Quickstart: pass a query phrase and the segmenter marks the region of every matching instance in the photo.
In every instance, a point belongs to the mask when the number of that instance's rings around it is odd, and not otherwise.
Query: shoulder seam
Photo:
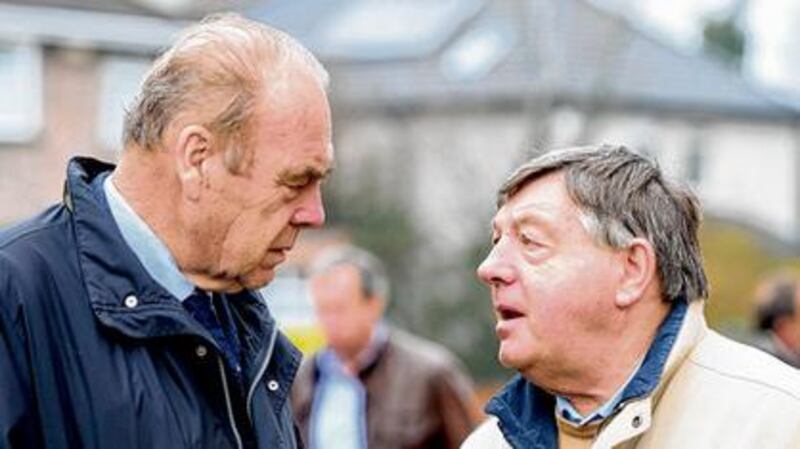
[[[53,222],[45,224],[38,225],[30,229],[28,229],[14,236],[9,238],[9,240],[0,243],[0,249],[3,249],[18,241],[27,237],[34,233],[46,230],[50,228],[60,226],[62,222]]]
[[[715,373],[724,377],[762,386],[768,389],[783,393],[800,402],[800,394],[773,384],[768,383],[749,377],[733,374],[729,372],[722,371],[716,368],[703,364],[690,357],[689,362],[696,366]]]

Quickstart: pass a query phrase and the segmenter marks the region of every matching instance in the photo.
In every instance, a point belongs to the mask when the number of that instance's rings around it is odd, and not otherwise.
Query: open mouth
[[[511,320],[523,317],[525,315],[520,311],[512,307],[504,305],[497,305],[496,309],[499,319],[504,320]]]

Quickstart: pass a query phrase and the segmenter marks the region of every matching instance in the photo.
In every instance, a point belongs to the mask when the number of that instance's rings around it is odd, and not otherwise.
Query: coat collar
[[[701,337],[705,329],[702,300],[695,300],[690,305],[683,301],[676,302],[669,314],[659,328],[641,366],[623,392],[622,399],[613,416],[606,421],[598,439],[607,440],[615,444],[645,431],[650,418],[651,404],[657,403],[669,381]],[[486,412],[497,417],[499,426],[506,440],[515,448],[557,448],[557,428],[555,422],[553,396],[529,382],[520,375],[516,375],[486,406]],[[631,429],[621,425],[631,413],[644,417]]]
[[[488,402],[485,408],[486,413],[497,417],[499,427],[505,438],[513,448],[549,449],[557,447],[557,427],[554,417],[555,397],[529,382],[518,373],[501,391]]]
[[[183,334],[203,334],[203,330],[193,323],[178,301],[148,275],[122,237],[110,212],[102,186],[103,181],[113,170],[115,166],[88,158],[78,157],[72,159],[68,165],[64,197],[65,206],[72,212],[80,266],[91,306],[97,319],[104,325],[132,338],[138,339]]]

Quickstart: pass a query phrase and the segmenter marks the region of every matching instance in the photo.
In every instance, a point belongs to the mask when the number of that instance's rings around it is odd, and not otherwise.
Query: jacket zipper
[[[243,444],[237,427],[235,421],[231,399],[224,367],[223,361],[221,357],[217,357],[220,374],[222,379],[223,388],[228,416],[229,420],[238,448],[243,449]]]
[[[268,346],[266,356],[261,365],[249,388],[246,401],[247,413],[251,423],[253,422],[252,415],[252,399],[256,386],[260,381],[264,374],[272,356],[278,332],[277,324],[273,328]]]

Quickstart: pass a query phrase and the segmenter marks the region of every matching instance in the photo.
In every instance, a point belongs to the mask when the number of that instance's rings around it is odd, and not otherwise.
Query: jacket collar
[[[557,427],[554,417],[555,397],[529,382],[518,373],[504,388],[488,402],[485,408],[486,414],[495,415],[498,419],[498,425],[505,438],[513,448],[549,449],[557,447]]]
[[[143,338],[195,333],[190,321],[177,300],[149,277],[123,239],[110,213],[102,187],[103,180],[113,171],[115,166],[91,159],[81,157],[72,159],[68,165],[64,204],[72,213],[80,266],[92,309],[101,323],[131,338]]]
[[[704,300],[696,300],[688,305],[682,325],[677,335],[674,339],[673,347],[669,354],[659,381],[652,392],[653,405],[655,408],[669,383],[687,358],[691,352],[705,335],[708,330],[703,311],[705,304]]]
[[[622,399],[613,416],[606,421],[598,439],[620,441],[646,431],[647,425],[634,425],[634,429],[620,429],[619,423],[630,414],[647,415],[645,424],[649,423],[651,402],[657,402],[671,378],[699,340],[706,328],[702,312],[704,303],[699,299],[688,305],[684,300],[678,300],[667,317],[660,326],[641,366],[623,392]],[[515,448],[557,448],[557,429],[554,416],[554,397],[542,389],[529,382],[520,375],[516,375],[499,393],[490,400],[485,409],[487,413],[497,417],[499,426],[507,441]],[[612,431],[613,435],[602,435],[606,430]]]

